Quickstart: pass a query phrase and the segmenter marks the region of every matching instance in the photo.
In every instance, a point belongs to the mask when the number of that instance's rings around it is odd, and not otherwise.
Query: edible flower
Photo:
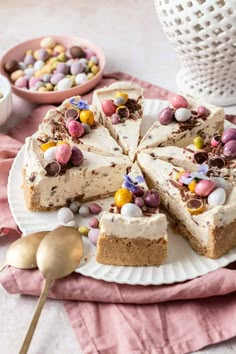
[[[189,185],[194,179],[198,179],[203,180],[201,179],[207,180],[209,179],[206,175],[209,169],[209,166],[206,164],[202,164],[202,166],[201,164],[196,172],[194,172],[190,173],[190,175],[186,177],[184,175],[181,179],[181,183],[183,183],[185,185]]]
[[[76,101],[73,97],[71,100],[70,98],[70,103],[75,106],[78,108],[76,109],[84,110],[88,110],[89,108],[89,104],[88,106],[87,101],[83,100]]]
[[[131,191],[131,192],[135,192],[139,189],[138,184],[144,182],[144,178],[142,176],[138,176],[134,179],[136,180],[132,180],[130,176],[126,175],[123,175],[124,181],[122,185],[122,187],[123,187]]]

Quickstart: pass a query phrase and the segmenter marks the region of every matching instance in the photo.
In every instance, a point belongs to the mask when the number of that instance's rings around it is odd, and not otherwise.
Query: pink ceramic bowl
[[[17,95],[27,100],[37,103],[41,104],[56,103],[60,103],[67,98],[73,96],[78,95],[82,95],[88,92],[97,85],[102,78],[103,73],[105,65],[105,57],[102,50],[97,46],[91,42],[87,41],[87,40],[71,36],[52,36],[56,41],[57,43],[61,44],[67,48],[75,45],[79,45],[83,47],[92,50],[97,56],[99,60],[99,64],[100,70],[98,74],[93,78],[87,82],[81,85],[73,87],[69,89],[61,91],[43,92],[34,92],[18,88],[12,83],[11,84],[13,92]],[[4,69],[4,63],[8,60],[14,59],[18,61],[22,61],[25,53],[28,49],[36,50],[36,49],[40,48],[40,41],[46,36],[29,40],[17,45],[8,51],[2,58],[0,64],[0,72],[10,80],[9,76]]]

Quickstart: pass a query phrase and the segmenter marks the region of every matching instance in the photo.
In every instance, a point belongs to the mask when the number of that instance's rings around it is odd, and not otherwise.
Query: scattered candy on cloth
[[[146,354],[175,354],[188,353],[201,348],[207,345],[223,341],[236,335],[236,327],[232,325],[236,320],[236,262],[226,268],[220,269],[201,277],[182,283],[158,286],[134,286],[108,283],[79,275],[75,273],[63,279],[56,281],[52,288],[49,296],[53,298],[62,299],[69,319],[84,354]],[[6,189],[8,174],[14,158],[24,142],[24,138],[34,133],[46,112],[52,106],[40,106],[31,115],[9,132],[9,137],[0,133],[0,201],[1,205],[0,224],[1,235],[10,235],[14,232],[21,234],[12,217],[8,206]],[[43,278],[38,270],[24,271],[9,267],[0,273],[0,283],[10,294],[26,294],[38,296],[41,290]],[[120,73],[105,75],[98,87],[108,85],[117,80],[132,80],[141,85],[145,90],[144,97],[149,98],[165,99],[171,97],[170,93],[166,90],[134,78],[126,74]],[[82,98],[91,102],[91,92]],[[236,123],[236,118],[232,115],[230,121]]]

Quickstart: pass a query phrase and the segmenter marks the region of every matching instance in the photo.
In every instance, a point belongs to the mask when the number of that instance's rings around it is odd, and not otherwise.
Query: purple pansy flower
[[[201,164],[196,172],[192,172],[188,177],[185,177],[181,178],[181,183],[183,183],[185,185],[189,185],[195,178],[200,179],[209,180],[209,179],[206,175],[209,169],[209,166],[206,164]]]
[[[75,106],[76,106],[77,109],[86,110],[90,109],[89,108],[89,104],[88,106],[87,101],[83,100],[76,101],[73,97],[71,100],[70,98],[70,103]]]
[[[144,182],[144,178],[142,176],[138,176],[134,179],[136,180],[132,180],[130,176],[126,175],[123,175],[124,181],[122,185],[122,187],[123,187],[131,191],[131,192],[135,192],[139,189],[138,184]]]

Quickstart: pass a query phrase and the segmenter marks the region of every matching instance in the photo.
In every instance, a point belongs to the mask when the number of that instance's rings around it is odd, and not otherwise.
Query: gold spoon
[[[33,233],[23,237],[17,240],[11,244],[7,251],[6,257],[5,264],[0,270],[4,269],[7,266],[11,266],[22,269],[30,269],[37,268],[36,255],[39,245],[43,239],[49,231],[43,231],[41,232]]]
[[[54,280],[67,276],[77,268],[83,255],[83,243],[82,238],[78,230],[74,228],[62,226],[47,234],[47,235],[41,242],[36,255],[38,268],[41,271],[45,278],[43,288],[39,299],[30,325],[21,348],[19,354],[26,354],[30,345],[33,335],[50,288]]]

